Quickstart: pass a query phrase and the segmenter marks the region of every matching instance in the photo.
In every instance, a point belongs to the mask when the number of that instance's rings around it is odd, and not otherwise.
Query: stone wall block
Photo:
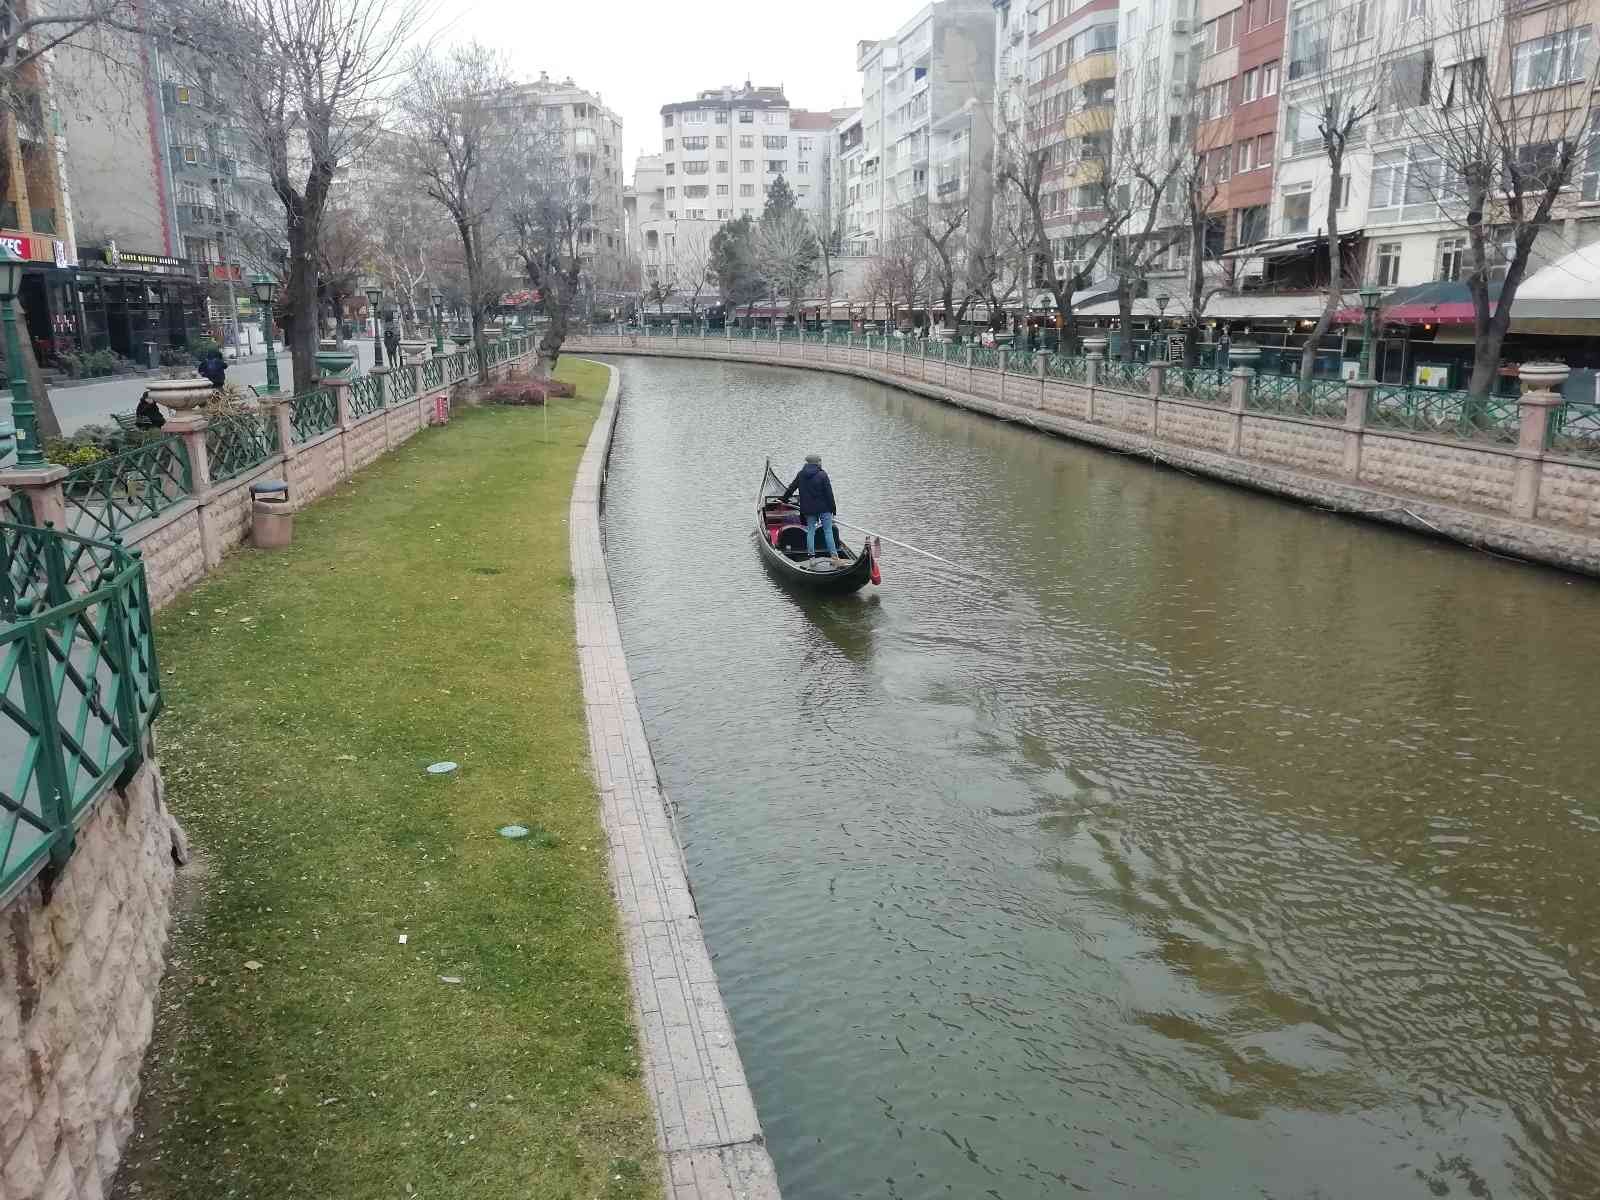
[[[45,1183],[44,1166],[39,1160],[33,1135],[29,1132],[20,1137],[0,1172],[0,1181],[8,1195],[23,1198],[30,1198],[36,1195]]]

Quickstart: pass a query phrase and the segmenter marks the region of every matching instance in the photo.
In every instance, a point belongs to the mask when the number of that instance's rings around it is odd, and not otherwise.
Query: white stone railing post
[[[1086,420],[1092,424],[1095,420],[1095,409],[1096,391],[1100,387],[1109,340],[1104,338],[1085,338],[1082,343],[1086,352],[1087,405],[1086,412]]]
[[[1536,518],[1545,456],[1547,451],[1551,417],[1564,400],[1560,391],[1570,377],[1570,369],[1563,364],[1548,362],[1523,363],[1518,370],[1523,390],[1519,403],[1519,439],[1517,449],[1518,461],[1511,510],[1513,516],[1528,519]]]
[[[1349,382],[1346,389],[1342,469],[1344,474],[1354,479],[1359,479],[1366,421],[1372,393],[1376,385],[1373,380],[1358,380]]]
[[[1253,391],[1257,365],[1261,354],[1260,348],[1252,345],[1243,345],[1230,349],[1229,357],[1232,367],[1230,381],[1230,412],[1232,416],[1227,452],[1236,456],[1240,453],[1244,417]]]

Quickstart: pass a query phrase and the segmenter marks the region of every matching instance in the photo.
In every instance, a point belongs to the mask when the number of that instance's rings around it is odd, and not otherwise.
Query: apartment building
[[[515,88],[506,98],[506,107],[521,111],[525,119],[559,131],[562,146],[576,173],[590,180],[591,219],[579,230],[579,254],[582,276],[597,293],[621,289],[627,272],[627,230],[624,201],[623,124],[619,115],[605,105],[600,95],[578,86],[570,76],[557,82],[542,71],[538,80]]]
[[[932,169],[936,130],[940,131],[941,155],[947,165],[959,161],[979,164],[980,170],[966,169],[961,178],[979,212],[986,215],[992,190],[992,138],[995,85],[995,20],[992,0],[940,0],[924,6],[889,38],[857,43],[857,65],[863,83],[860,115],[835,133],[842,177],[844,238],[861,253],[875,253],[885,238],[902,232],[907,206],[936,200],[939,178]]]
[[[703,274],[711,239],[724,223],[743,217],[759,218],[774,181],[783,178],[801,212],[816,212],[828,195],[831,134],[836,120],[832,113],[792,108],[781,87],[742,85],[700,91],[693,99],[662,105],[662,154],[641,156],[636,163],[633,185],[638,247],[646,285],[661,278],[680,288],[693,274]]]

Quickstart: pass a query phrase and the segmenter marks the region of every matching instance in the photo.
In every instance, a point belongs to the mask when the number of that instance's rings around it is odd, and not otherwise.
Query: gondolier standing
[[[798,492],[799,511],[805,522],[808,557],[815,557],[815,537],[818,524],[822,526],[825,543],[831,563],[836,567],[844,564],[839,556],[833,528],[836,504],[829,476],[822,468],[820,454],[807,454],[804,465],[781,498],[785,501]]]

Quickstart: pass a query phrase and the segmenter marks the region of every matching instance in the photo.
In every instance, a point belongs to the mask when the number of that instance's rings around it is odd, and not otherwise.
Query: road
[[[132,412],[145,388],[147,380],[141,376],[108,380],[104,383],[51,388],[51,398],[64,435],[86,424],[109,422],[113,412]],[[266,374],[265,359],[260,359],[239,364],[230,364],[227,375],[228,381],[244,386],[265,384]],[[280,387],[286,391],[292,388],[292,369],[287,354],[279,354]],[[371,344],[354,344],[359,356],[359,371],[365,372],[371,359]],[[7,391],[0,403],[0,413],[10,419],[10,397]]]

